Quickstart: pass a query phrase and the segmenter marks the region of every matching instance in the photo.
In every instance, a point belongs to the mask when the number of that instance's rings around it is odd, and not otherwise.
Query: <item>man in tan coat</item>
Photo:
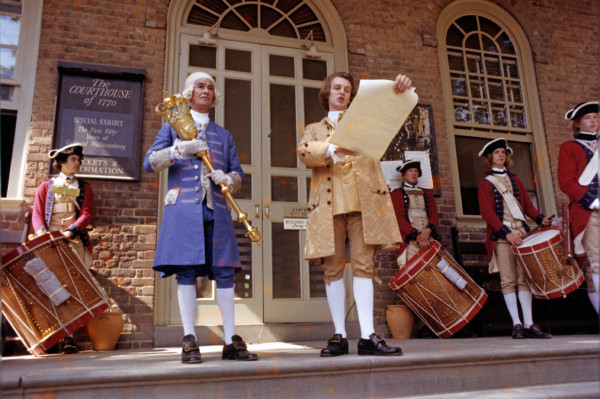
[[[350,74],[341,72],[328,76],[324,82],[319,94],[321,104],[328,112],[328,116],[319,122],[307,125],[297,150],[300,160],[312,169],[310,197],[308,205],[308,222],[304,257],[311,262],[323,264],[327,298],[336,332],[321,352],[322,357],[337,356],[349,353],[345,327],[345,291],[343,277],[346,260],[345,244],[348,239],[353,276],[353,289],[361,330],[361,338],[358,344],[358,355],[380,355],[395,356],[402,355],[401,349],[387,346],[384,340],[373,331],[373,256],[376,245],[391,245],[402,241],[388,189],[379,162],[328,143],[328,139],[332,134],[342,114],[348,107],[355,92],[354,80]],[[411,87],[412,81],[404,75],[398,75],[393,89],[397,94]]]

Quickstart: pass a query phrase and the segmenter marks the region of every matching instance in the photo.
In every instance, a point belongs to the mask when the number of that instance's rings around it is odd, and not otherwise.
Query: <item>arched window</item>
[[[438,25],[439,53],[446,108],[447,125],[451,146],[453,177],[460,186],[460,190],[455,190],[458,217],[479,216],[477,187],[484,174],[481,160],[477,155],[485,143],[494,138],[505,137],[513,150],[514,167],[512,171],[521,177],[537,208],[550,213],[556,207],[549,193],[552,189],[544,138],[541,127],[534,72],[528,43],[518,25],[506,12],[497,6],[486,2],[468,0],[452,3],[442,12]]]
[[[306,2],[301,0],[271,1],[260,0],[239,2],[222,0],[213,0],[194,4],[188,16],[188,23],[206,26],[215,26],[222,28],[246,32],[257,29],[266,31],[271,35],[299,39],[305,39],[312,30],[314,40],[326,42],[325,32],[316,14]]]

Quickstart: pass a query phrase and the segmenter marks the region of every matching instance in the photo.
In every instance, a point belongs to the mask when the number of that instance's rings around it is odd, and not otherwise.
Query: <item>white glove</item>
[[[223,183],[230,187],[232,187],[233,183],[231,177],[230,177],[221,170],[219,169],[215,169],[214,171],[209,174],[209,176],[213,181],[215,184],[219,185]]]
[[[594,210],[595,209],[599,209],[600,207],[600,201],[599,199],[595,199],[590,206],[590,209]]]
[[[191,140],[187,141],[176,140],[174,147],[177,152],[182,155],[187,154],[195,154],[202,151],[207,151],[208,149],[206,142],[202,140],[196,139]]]

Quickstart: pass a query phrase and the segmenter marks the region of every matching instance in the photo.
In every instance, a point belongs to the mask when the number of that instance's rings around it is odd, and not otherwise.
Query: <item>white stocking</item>
[[[588,292],[588,296],[596,312],[599,313],[600,299],[600,274],[592,274],[592,277],[594,285],[596,291],[594,292]]]
[[[184,285],[178,284],[178,298],[180,313],[184,330],[184,335],[193,335],[195,340],[196,338],[195,330],[194,326],[195,322],[196,304],[196,289],[195,285]]]
[[[524,325],[522,325],[526,328],[530,328],[533,323],[532,314],[532,296],[531,292],[527,291],[519,291],[518,294],[519,301],[521,305],[521,309],[523,313]]]
[[[329,306],[333,321],[336,334],[341,334],[343,338],[346,338],[345,321],[345,288],[343,279],[339,279],[328,284],[325,284],[327,297]]]
[[[217,288],[216,293],[217,300],[218,304],[221,314],[222,318],[225,342],[228,345],[232,343],[232,336],[235,335],[235,328],[234,305],[234,287],[230,288],[223,288],[221,289]]]
[[[359,321],[361,329],[361,338],[368,339],[371,334],[374,333],[373,316],[373,284],[371,278],[365,278],[353,277],[353,288],[354,298],[356,303]]]
[[[504,294],[504,299],[511,317],[513,325],[521,324],[520,318],[519,317],[517,301],[516,293],[512,292],[514,293]]]

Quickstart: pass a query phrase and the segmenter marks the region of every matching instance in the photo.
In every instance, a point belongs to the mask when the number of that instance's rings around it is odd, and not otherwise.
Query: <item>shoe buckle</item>
[[[377,334],[375,334],[374,337],[378,342],[384,342],[384,339],[382,338]]]
[[[341,343],[341,335],[334,335],[329,341],[329,343]]]

